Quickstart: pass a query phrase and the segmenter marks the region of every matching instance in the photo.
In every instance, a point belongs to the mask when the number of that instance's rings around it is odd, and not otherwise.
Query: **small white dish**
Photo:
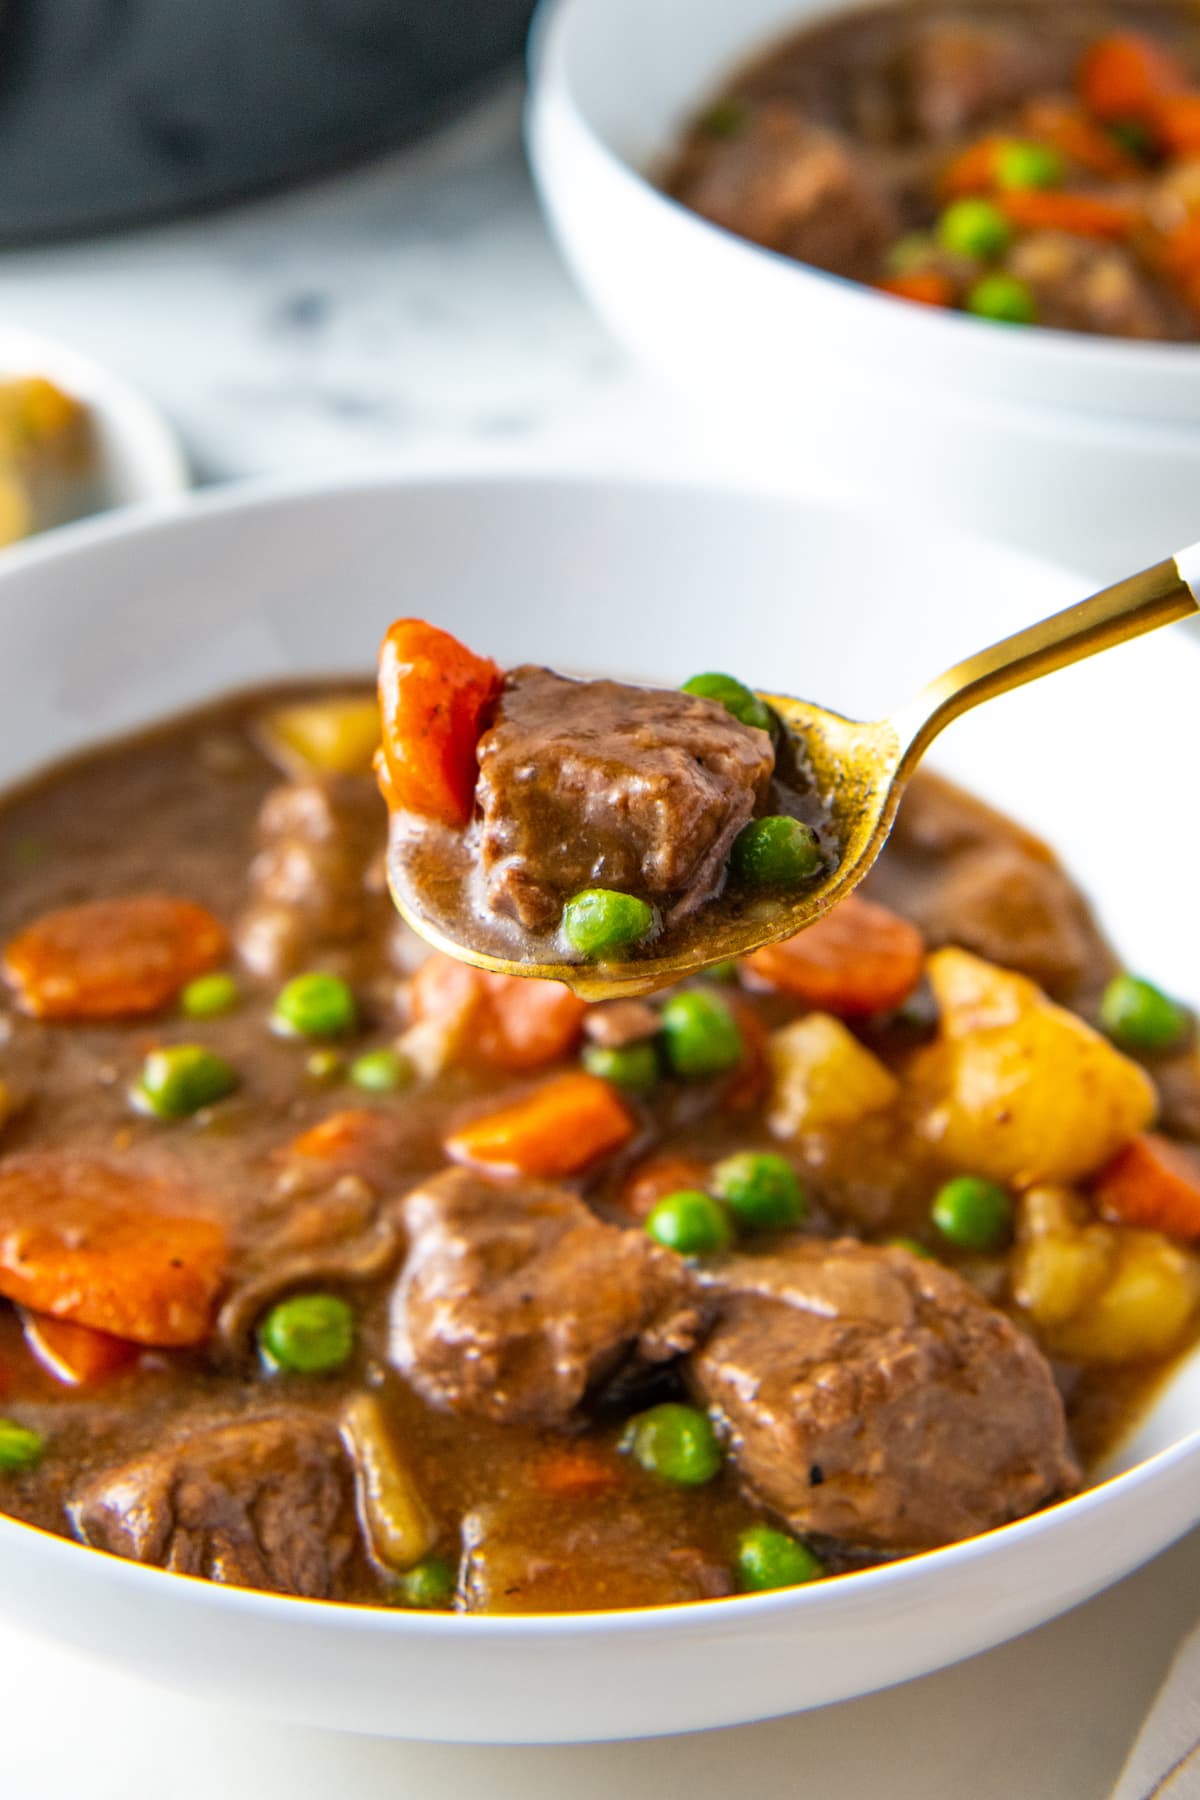
[[[136,388],[89,357],[65,345],[13,326],[0,325],[0,380],[27,375],[44,375],[88,407],[96,437],[96,469],[80,483],[81,516],[139,502],[168,500],[186,492],[190,485],[189,471],[178,438],[160,411]]]
[[[902,499],[934,515],[1112,576],[1154,557],[1163,543],[1192,541],[1200,531],[1200,345],[1144,344],[1055,331],[1006,327],[903,303],[752,245],[704,221],[657,190],[653,176],[685,121],[730,72],[788,30],[856,0],[667,0],[543,0],[531,42],[530,154],[549,218],[584,292],[620,341],[670,379],[734,412],[759,451],[764,432],[807,478],[838,484],[859,495]]]
[[[230,687],[298,673],[368,669],[385,625],[400,610],[426,615],[507,664],[528,659],[673,681],[696,668],[725,667],[872,717],[945,664],[1080,595],[1081,580],[1031,558],[903,519],[784,494],[527,477],[418,479],[203,495],[170,512],[90,521],[14,550],[0,568],[0,786],[54,758]],[[7,1619],[174,1688],[316,1726],[443,1741],[540,1743],[648,1736],[760,1719],[857,1695],[942,1667],[1039,1624],[1113,1582],[1180,1536],[1200,1514],[1200,1360],[1182,1369],[1097,1488],[1040,1515],[952,1548],[800,1590],[635,1613],[529,1618],[436,1616],[301,1601],[216,1586],[124,1562],[0,1518],[0,1584]],[[1145,639],[980,710],[946,734],[941,766],[1046,834],[1084,878],[1131,962],[1186,996],[1200,998],[1192,842],[1171,832],[1180,795],[1163,772],[1192,766],[1199,651],[1176,631]],[[1136,845],[1165,840],[1150,880],[1138,871]]]

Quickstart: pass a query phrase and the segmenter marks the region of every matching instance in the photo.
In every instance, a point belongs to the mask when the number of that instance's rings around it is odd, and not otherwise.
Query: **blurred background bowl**
[[[653,175],[687,118],[733,69],[792,27],[847,5],[843,0],[650,0],[543,0],[532,39],[529,143],[537,180],[553,227],[584,292],[619,339],[648,366],[733,414],[760,458],[765,439],[806,476],[911,507],[1113,576],[1200,536],[1200,346],[1133,342],[1037,329],[1019,330],[905,304],[757,247],[707,223],[658,191]]]

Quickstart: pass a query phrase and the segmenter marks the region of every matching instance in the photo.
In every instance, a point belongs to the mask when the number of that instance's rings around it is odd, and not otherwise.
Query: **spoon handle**
[[[906,769],[918,760],[934,737],[951,721],[982,702],[1139,635],[1200,612],[1200,547],[1199,543],[985,649],[942,674],[890,717],[903,749],[902,762]]]

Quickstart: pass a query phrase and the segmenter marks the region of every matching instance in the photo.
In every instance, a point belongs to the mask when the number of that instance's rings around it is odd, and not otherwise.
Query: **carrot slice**
[[[88,1326],[38,1313],[24,1312],[22,1322],[26,1343],[37,1360],[60,1381],[72,1386],[92,1387],[132,1364],[139,1354],[138,1345]]]
[[[476,655],[448,633],[420,620],[402,619],[391,625],[380,651],[379,694],[383,743],[375,764],[388,806],[460,828],[470,819],[477,771],[476,748],[487,711],[499,693],[503,677],[496,663]]]
[[[1200,154],[1200,93],[1190,92],[1166,97],[1158,101],[1154,109],[1154,129],[1160,148],[1171,156],[1194,157]]]
[[[1115,32],[1093,43],[1081,59],[1077,79],[1080,95],[1087,109],[1103,123],[1151,122],[1155,106],[1162,97],[1187,87],[1187,75],[1181,64],[1164,47],[1153,40],[1131,32]]]
[[[532,1472],[535,1485],[546,1497],[560,1499],[584,1499],[610,1492],[619,1485],[620,1476],[610,1465],[586,1450],[573,1448],[549,1452],[534,1464]]]
[[[664,1154],[656,1156],[636,1165],[623,1184],[620,1195],[620,1204],[634,1219],[644,1220],[659,1200],[672,1193],[692,1189],[706,1190],[711,1166],[698,1158],[680,1154]]]
[[[485,972],[438,953],[429,958],[415,973],[409,992],[414,1021],[453,1020],[459,1061],[516,1074],[537,1069],[570,1053],[580,1036],[587,1006],[563,983]]]
[[[1099,1175],[1092,1191],[1102,1212],[1129,1225],[1156,1229],[1173,1236],[1188,1238],[1200,1237],[1200,1155],[1154,1133],[1138,1136]]]
[[[585,1072],[575,1071],[552,1078],[524,1097],[500,1109],[474,1118],[445,1139],[444,1149],[453,1160],[494,1170],[550,1179],[573,1175],[601,1156],[620,1147],[634,1135],[636,1123],[609,1083]]]
[[[935,270],[914,270],[884,279],[877,284],[879,290],[893,296],[936,308],[947,308],[953,304],[953,286],[946,276]]]
[[[997,134],[990,134],[966,146],[953,157],[941,172],[938,185],[942,198],[949,200],[989,192],[994,183],[997,158],[1001,150],[1013,140]]]
[[[216,1221],[184,1211],[193,1198],[184,1189],[128,1167],[85,1156],[43,1151],[13,1156],[0,1165],[0,1293],[21,1305],[138,1343],[166,1347],[196,1344],[206,1339],[227,1265],[226,1234]]]
[[[910,923],[883,907],[851,894],[813,925],[791,938],[752,953],[742,962],[751,981],[782,992],[811,1008],[849,1017],[885,1012],[900,1004],[917,986],[923,973],[925,950],[921,936]]]
[[[1066,158],[1087,172],[1109,180],[1132,179],[1145,172],[1143,166],[1112,137],[1094,123],[1080,110],[1050,96],[1032,99],[1024,111],[1024,126],[1029,135],[1057,150]]]
[[[412,1139],[402,1120],[388,1111],[364,1109],[342,1109],[300,1134],[274,1153],[276,1162],[285,1162],[300,1159],[327,1165],[331,1175],[358,1174],[373,1185],[383,1184],[400,1164],[409,1161]]]
[[[25,1011],[42,1018],[72,1021],[116,1019],[153,1013],[168,1005],[190,980],[222,963],[228,955],[229,943],[224,927],[208,910],[190,901],[162,894],[144,894],[91,902],[46,913],[10,942],[5,953],[4,972]]]
[[[998,204],[1010,222],[1020,230],[1055,230],[1082,237],[1100,239],[1119,239],[1128,235],[1136,220],[1136,210],[1126,203],[1096,196],[1037,189],[1018,189],[1000,196]]]

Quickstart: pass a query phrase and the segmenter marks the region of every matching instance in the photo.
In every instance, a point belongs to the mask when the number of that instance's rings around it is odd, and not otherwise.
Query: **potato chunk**
[[[1061,1188],[1034,1188],[1021,1201],[1018,1245],[1013,1261],[1013,1295],[1050,1353],[1072,1361],[1118,1363],[1165,1355],[1178,1345],[1200,1301],[1200,1259],[1157,1232],[1115,1227],[1096,1220],[1083,1198]]]
[[[927,972],[942,1013],[940,1039],[914,1061],[911,1073],[920,1131],[948,1164],[1019,1186],[1070,1183],[1093,1174],[1155,1118],[1157,1095],[1148,1075],[1078,1017],[1049,1001],[1034,983],[956,948],[944,948],[930,957]]]
[[[900,1092],[899,1083],[883,1063],[862,1045],[841,1021],[828,1014],[813,1013],[770,1035],[768,1049],[774,1083],[769,1106],[769,1122],[776,1135],[790,1138],[817,1131],[849,1127],[893,1104]]]
[[[265,714],[258,727],[263,747],[284,773],[299,781],[317,774],[345,775],[368,774],[381,737],[378,705],[373,695],[342,695],[278,706]]]

